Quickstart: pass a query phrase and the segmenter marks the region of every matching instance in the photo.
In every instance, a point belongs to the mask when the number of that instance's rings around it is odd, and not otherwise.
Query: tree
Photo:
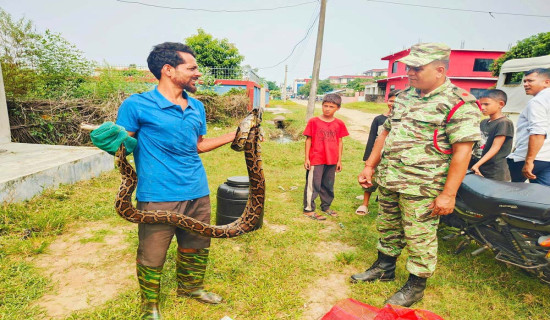
[[[271,91],[275,90],[279,90],[279,86],[275,83],[277,82],[271,81],[267,81],[268,89]]]
[[[354,79],[346,84],[346,88],[348,88],[352,89],[356,91],[364,91],[365,83],[369,82],[368,81],[367,79],[357,78]]]
[[[330,91],[334,90],[334,86],[331,84],[329,79],[318,81],[317,94],[323,94]],[[298,91],[298,95],[309,96],[311,86],[311,82],[309,82],[302,86],[301,86]]]
[[[244,56],[240,55],[238,50],[235,45],[231,43],[226,39],[215,39],[212,35],[207,33],[202,29],[198,28],[198,33],[185,39],[185,43],[195,51],[197,61],[201,66],[209,68],[225,68],[238,69],[241,63],[244,59]]]
[[[527,38],[520,41],[502,56],[493,63],[491,70],[494,76],[498,76],[500,72],[501,67],[504,62],[512,59],[523,58],[536,57],[550,54],[550,32],[546,32],[544,33],[540,33]]]
[[[0,60],[4,74],[7,99],[18,99],[26,97],[55,97],[74,94],[75,90],[92,71],[93,63],[83,57],[83,53],[59,34],[46,30],[44,34],[37,33],[32,22],[23,18],[15,21],[10,14],[0,9]]]

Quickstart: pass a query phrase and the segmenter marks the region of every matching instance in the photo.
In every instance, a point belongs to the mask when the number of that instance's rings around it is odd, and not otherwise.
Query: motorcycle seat
[[[472,209],[482,214],[489,215],[507,213],[528,218],[542,220],[546,220],[550,219],[550,187],[532,183],[506,182],[492,180],[470,173],[465,176],[457,195]]]

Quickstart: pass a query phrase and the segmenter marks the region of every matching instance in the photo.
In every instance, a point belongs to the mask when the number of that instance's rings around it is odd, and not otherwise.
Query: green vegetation
[[[532,36],[517,42],[517,44],[508,50],[505,54],[495,61],[491,68],[491,70],[494,76],[498,76],[500,72],[501,67],[504,62],[513,59],[535,57],[542,56],[550,54],[550,32],[544,32]],[[519,74],[519,80],[520,82],[523,74]],[[518,79],[514,79],[511,81],[517,81]]]
[[[341,216],[324,222],[317,222],[303,216],[301,207],[304,178],[303,159],[303,139],[282,145],[268,139],[262,143],[263,161],[267,185],[264,225],[260,230],[234,239],[213,240],[211,260],[206,277],[207,287],[225,297],[226,302],[217,306],[209,306],[175,296],[174,262],[175,245],[170,248],[162,282],[161,303],[164,319],[219,319],[227,315],[234,319],[301,319],[311,303],[317,302],[320,296],[333,294],[331,284],[337,279],[346,279],[353,273],[363,271],[375,258],[377,202],[372,201],[369,216],[356,216],[353,211],[361,202],[354,197],[363,193],[355,180],[362,167],[363,144],[345,138],[343,170],[336,178],[336,197],[333,207]],[[113,199],[120,181],[118,172],[113,170],[95,179],[46,191],[43,195],[23,203],[0,206],[0,319],[42,319],[45,313],[35,303],[47,292],[56,292],[58,286],[31,261],[49,250],[49,245],[59,236],[97,221],[111,224],[113,230],[128,226],[129,222],[115,216]],[[414,307],[432,311],[447,319],[485,320],[490,319],[550,319],[550,289],[548,285],[514,267],[497,262],[492,254],[486,252],[472,258],[467,252],[456,256],[452,253],[460,240],[440,241],[439,265],[435,275],[429,280],[425,298]],[[72,314],[64,319],[136,319],[139,296],[137,282],[132,279],[133,285],[122,288],[114,299]],[[215,210],[216,188],[230,176],[246,175],[243,156],[226,146],[201,156],[206,167]],[[342,283],[343,289],[353,298],[379,307],[387,297],[400,288],[407,278],[405,255],[398,260],[397,281],[389,283],[359,284]],[[289,121],[291,130],[303,131],[306,108],[278,100],[276,104],[293,111],[284,115]],[[119,258],[133,264],[137,233],[132,230],[127,241],[133,254]],[[266,112],[263,119],[267,137],[276,129],[270,122],[276,115]],[[82,241],[102,242],[109,232],[99,231]],[[210,126],[210,134],[217,136],[234,128],[230,127],[217,130]],[[105,258],[98,254],[94,259]]]
[[[343,104],[342,107],[361,111],[369,113],[381,114],[386,112],[388,109],[386,103],[382,103],[370,102],[358,101],[360,102],[355,102],[347,103]]]
[[[330,91],[334,90],[334,86],[331,84],[329,79],[325,79],[327,80],[320,80],[318,83],[317,90],[317,94],[323,94]],[[311,81],[298,89],[298,94],[301,95],[308,97],[310,93],[311,87]]]
[[[199,28],[196,35],[191,36],[185,39],[185,43],[195,51],[197,61],[204,67],[211,68],[238,68],[244,59],[244,56],[240,55],[238,50],[234,44],[230,43],[228,39],[215,39],[212,35],[207,33],[202,29]]]

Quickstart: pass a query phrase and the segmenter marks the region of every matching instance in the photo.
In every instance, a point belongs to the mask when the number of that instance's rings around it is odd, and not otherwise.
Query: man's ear
[[[172,74],[174,68],[170,65],[169,64],[165,64],[162,68],[161,70],[161,74],[166,75],[164,76],[170,77]]]

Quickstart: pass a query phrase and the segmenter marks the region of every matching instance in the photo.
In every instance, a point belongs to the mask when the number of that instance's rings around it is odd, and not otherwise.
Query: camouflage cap
[[[426,65],[434,61],[439,60],[448,60],[449,58],[451,49],[446,45],[442,43],[418,43],[411,47],[409,55],[397,60],[409,66],[418,67]]]

